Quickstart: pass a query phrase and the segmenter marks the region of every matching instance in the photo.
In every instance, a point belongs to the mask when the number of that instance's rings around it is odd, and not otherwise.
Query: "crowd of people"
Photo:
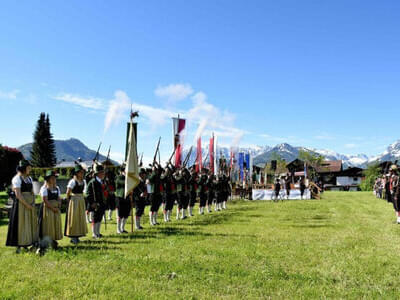
[[[31,166],[28,160],[21,160],[17,168],[17,173],[12,180],[13,204],[10,214],[6,246],[16,247],[16,252],[30,248],[42,255],[48,246],[58,249],[58,242],[65,236],[70,238],[72,244],[78,244],[81,238],[88,234],[88,227],[87,223],[91,224],[92,236],[96,240],[102,238],[101,223],[112,219],[112,213],[116,209],[116,234],[128,234],[125,228],[126,224],[134,209],[134,226],[136,230],[142,230],[141,222],[146,205],[150,206],[149,213],[149,220],[150,226],[159,226],[158,215],[160,208],[162,208],[164,222],[171,222],[172,211],[176,205],[176,220],[182,220],[193,216],[195,204],[199,199],[199,214],[211,213],[213,205],[216,212],[227,208],[227,202],[231,192],[229,177],[222,170],[217,177],[205,167],[200,172],[196,172],[195,167],[190,168],[182,167],[177,168],[169,163],[163,168],[155,161],[151,168],[140,168],[139,174],[140,180],[139,185],[125,198],[125,166],[120,166],[116,175],[98,162],[86,170],[79,163],[75,166],[72,177],[69,181],[65,192],[66,198],[62,198],[60,189],[57,185],[57,175],[54,171],[48,170],[44,177],[44,183],[40,190],[41,204],[37,213],[33,188],[33,182],[30,176]],[[61,210],[63,200],[67,202],[65,223],[62,227]]]
[[[397,165],[392,165],[390,168],[388,173],[382,176],[377,178],[374,184],[374,193],[377,198],[385,199],[387,202],[392,204],[396,215],[397,220],[397,224],[400,224],[400,194],[399,177]]]

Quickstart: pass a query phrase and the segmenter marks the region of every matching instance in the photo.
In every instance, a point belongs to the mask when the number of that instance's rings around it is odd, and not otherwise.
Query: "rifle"
[[[171,164],[171,161],[173,157],[176,152],[176,149],[178,148],[175,148],[167,163],[167,165]]]
[[[206,157],[205,158],[203,162],[203,166],[204,166],[209,156],[209,152],[208,152]]]
[[[153,164],[154,166],[157,162],[157,153],[159,152],[159,148],[161,139],[161,136],[158,141],[158,142],[155,154],[154,153]]]
[[[102,143],[101,141],[98,147],[97,151],[94,158],[93,157],[93,162],[97,161],[98,160],[99,152],[100,148],[102,144]]]
[[[140,158],[140,161],[139,166],[142,167],[143,165],[143,153],[144,155],[143,151]]]
[[[110,144],[109,148],[106,160],[108,163],[110,155],[111,146]]]
[[[184,160],[183,164],[183,168],[185,168],[190,158],[192,151],[193,147],[192,145],[185,159]]]

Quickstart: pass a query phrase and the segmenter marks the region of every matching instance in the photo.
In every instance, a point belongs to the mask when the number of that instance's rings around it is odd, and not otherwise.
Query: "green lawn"
[[[394,223],[395,217],[391,206],[382,200],[375,199],[370,193],[356,192],[331,192],[325,194],[322,200],[294,201],[280,203],[262,202],[237,202],[229,204],[229,211],[203,216],[198,216],[183,222],[175,222],[150,229],[146,220],[145,231],[124,236],[114,235],[115,224],[109,225],[106,238],[102,241],[93,241],[90,237],[77,247],[71,245],[67,239],[62,240],[60,250],[48,252],[43,258],[30,253],[15,254],[14,249],[4,247],[7,226],[5,220],[1,220],[0,235],[0,298],[24,298],[141,299],[145,298],[162,299],[196,299],[313,298],[398,298],[400,294],[399,276],[400,270],[400,226]]]

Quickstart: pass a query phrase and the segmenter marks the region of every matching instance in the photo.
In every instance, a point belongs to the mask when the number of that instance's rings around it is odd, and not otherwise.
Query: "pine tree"
[[[47,160],[51,166],[55,166],[57,162],[56,157],[56,152],[54,139],[50,129],[51,129],[51,125],[50,123],[49,116],[47,113],[45,125],[46,126],[47,144]]]
[[[35,167],[52,167],[56,164],[55,147],[53,137],[50,131],[50,125],[49,116],[46,117],[45,113],[41,113],[33,136],[34,139],[31,152],[32,165]]]

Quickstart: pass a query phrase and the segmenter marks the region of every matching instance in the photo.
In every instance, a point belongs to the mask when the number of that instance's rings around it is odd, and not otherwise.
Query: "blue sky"
[[[50,113],[55,139],[75,137],[94,149],[102,139],[105,151],[111,143],[114,158],[119,160],[124,150],[125,124],[131,103],[141,111],[138,148],[151,158],[159,136],[163,137],[161,147],[163,157],[169,156],[172,148],[172,127],[170,117],[179,113],[189,119],[186,145],[193,144],[199,123],[206,124],[202,135],[205,140],[213,130],[220,136],[220,143],[226,145],[274,145],[282,142],[309,147],[329,149],[346,154],[364,153],[374,155],[399,138],[400,124],[397,120],[400,90],[400,34],[400,1],[181,1],[1,1],[0,9],[0,143],[16,147],[31,140],[35,123],[41,111]]]

